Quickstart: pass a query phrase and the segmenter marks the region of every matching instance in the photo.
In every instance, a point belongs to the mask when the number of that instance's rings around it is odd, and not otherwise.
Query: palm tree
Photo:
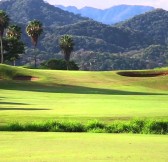
[[[7,14],[5,14],[7,13],[2,10],[0,10],[0,37],[1,51],[1,62],[2,64],[4,60],[3,55],[3,38],[4,30],[8,27],[10,19],[9,18]]]
[[[21,29],[22,28],[16,25],[12,25],[8,27],[7,30],[6,34],[7,38],[10,38],[19,40],[21,37],[21,32],[22,34]]]
[[[33,46],[34,46],[34,55],[35,67],[36,69],[37,60],[37,56],[35,52],[35,49],[37,45],[39,36],[42,34],[43,30],[42,24],[41,22],[37,20],[33,20],[32,22],[31,20],[26,28],[27,35],[31,38]]]
[[[74,43],[72,37],[68,35],[65,35],[61,37],[59,43],[61,49],[64,55],[64,58],[66,62],[67,66],[67,70],[69,70],[69,64],[70,56],[74,48]]]

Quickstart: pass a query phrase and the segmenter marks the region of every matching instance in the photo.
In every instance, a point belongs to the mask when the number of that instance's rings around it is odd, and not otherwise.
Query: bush
[[[59,70],[67,70],[67,68],[66,61],[64,60],[51,59],[51,60],[46,61],[41,64],[41,67],[46,69]],[[73,70],[79,70],[79,68],[75,62],[74,61],[70,61],[69,63],[69,67],[71,67],[68,69]]]
[[[103,123],[96,120],[92,120],[94,121],[89,121],[85,126],[85,130],[89,132],[96,132],[96,130],[99,131],[105,129],[106,125]]]
[[[84,125],[83,125],[80,123],[73,121],[75,122],[69,121],[65,122],[55,122],[55,125],[54,123],[52,127],[51,127],[50,131],[55,132],[82,132],[86,131],[84,129]]]
[[[12,123],[8,125],[6,129],[8,131],[26,131],[23,126],[24,125],[22,125],[19,123]]]
[[[0,126],[0,131],[27,131],[48,132],[82,132],[103,133],[125,133],[154,134],[168,134],[168,121],[161,120],[155,121],[157,120],[144,120],[134,119],[136,120],[128,121],[115,121],[110,124],[106,124],[96,120],[90,121],[87,123],[81,123],[74,121],[46,121],[39,123],[38,122],[22,124],[18,123],[12,123],[8,125],[6,125]]]
[[[129,125],[125,122],[116,121],[112,123],[106,127],[106,132],[109,133],[128,133],[129,131]]]
[[[144,128],[142,132],[142,133],[147,134],[168,134],[168,122],[164,121],[148,120],[150,121],[146,121]]]
[[[145,120],[133,119],[135,120],[132,120],[129,124],[129,129],[128,127],[129,131],[129,132],[134,133],[142,133],[145,125]]]

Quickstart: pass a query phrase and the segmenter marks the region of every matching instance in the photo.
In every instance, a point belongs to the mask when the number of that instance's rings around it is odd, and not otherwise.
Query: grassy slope
[[[69,134],[65,133],[25,133],[1,132],[0,137],[0,161],[9,162],[19,162],[26,161],[39,162],[43,161],[48,162],[56,161],[63,162],[73,162],[76,160],[81,162],[98,161],[104,162],[105,161],[114,161],[127,162],[125,161],[134,162],[145,162],[164,162],[168,160],[168,156],[167,152],[168,146],[168,136],[150,135],[129,135],[124,134],[120,135],[104,134],[88,134],[90,133],[82,134],[77,134],[73,133]]]
[[[35,120],[54,119],[72,119],[84,121],[88,119],[97,118],[107,122],[116,119],[126,119],[136,117],[143,117],[166,118],[168,117],[168,102],[167,98],[168,92],[168,76],[153,77],[147,78],[143,77],[139,78],[135,77],[126,77],[118,75],[114,72],[84,72],[80,71],[76,72],[72,71],[60,71],[38,70],[31,70],[20,68],[0,65],[0,78],[4,78],[7,80],[0,80],[0,124],[5,124],[11,121],[15,121],[26,122]],[[11,80],[11,76],[13,77],[17,75],[30,75],[39,77],[39,81],[17,81]]]

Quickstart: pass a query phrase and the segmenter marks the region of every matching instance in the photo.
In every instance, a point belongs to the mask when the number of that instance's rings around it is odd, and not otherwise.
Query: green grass
[[[66,119],[75,120],[84,122],[89,120],[96,119],[106,122],[110,122],[114,120],[125,120],[135,118],[143,118],[168,119],[168,76],[150,77],[127,77],[118,75],[116,72],[101,72],[65,71],[35,70],[30,70],[22,68],[0,65],[0,78],[4,78],[6,80],[0,80],[0,125],[5,125],[11,122],[17,121],[23,123],[35,121]],[[24,81],[12,80],[13,77],[18,75],[31,75],[39,78],[39,81]]]
[[[68,71],[30,70],[22,68],[0,65],[0,127],[6,127],[11,123],[18,122],[23,126],[27,125],[27,129],[34,129],[35,126],[30,124],[31,122],[36,123],[51,120],[58,120],[64,122],[71,120],[85,124],[90,120],[97,119],[106,124],[111,126],[111,121],[118,120],[129,120],[133,118],[143,118],[152,119],[158,121],[163,120],[167,121],[168,117],[168,76],[150,77],[131,77],[121,76],[114,72],[96,72]],[[9,132],[0,132],[0,161],[5,162],[20,162],[24,161],[39,162],[45,161],[48,162],[57,161],[61,162],[66,161],[70,162],[78,161],[82,162],[93,161],[122,161],[134,161],[146,161],[151,162],[160,161],[168,161],[167,148],[168,150],[168,136],[152,135],[115,134],[73,133],[33,133],[23,132],[19,133]],[[11,79],[17,76],[32,76],[40,78],[36,81],[21,81]],[[103,132],[101,123],[87,125],[91,132]],[[140,128],[135,124],[133,124],[133,131]],[[168,68],[157,69],[157,72],[163,70],[167,72]],[[140,73],[149,73],[146,71],[140,71]],[[115,128],[110,126],[109,131]],[[53,128],[54,131],[59,128]],[[99,128],[94,129],[95,126]]]
[[[168,161],[168,156],[167,152],[168,148],[168,136],[152,135],[135,135],[123,134],[119,135],[107,134],[99,134],[81,133],[77,134],[73,133],[69,134],[65,133],[18,133],[0,132],[0,161],[5,162],[24,162],[22,161],[41,162],[43,161],[48,162],[56,161],[63,162],[72,162],[76,161],[85,162],[98,161],[103,162],[107,161],[134,162],[164,162]]]

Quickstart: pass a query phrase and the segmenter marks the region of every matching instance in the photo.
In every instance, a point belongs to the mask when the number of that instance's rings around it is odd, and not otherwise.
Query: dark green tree
[[[20,54],[23,54],[25,51],[25,47],[24,43],[20,40],[19,40],[12,38],[8,38],[3,42],[7,42],[5,43],[4,44],[4,49],[5,51],[4,60],[8,62],[9,60],[9,62],[13,62],[14,67],[15,65],[16,60],[20,58]]]
[[[21,38],[21,27],[20,27],[16,25],[12,25],[7,28],[6,37],[8,38],[6,39],[7,43],[6,48],[7,46],[6,51],[6,53],[5,60],[12,61],[13,61],[13,65],[15,66],[15,63],[18,58],[19,60],[19,54],[25,53],[24,52],[24,43],[20,40]]]
[[[32,22],[31,20],[26,28],[26,32],[27,34],[31,39],[32,43],[34,47],[34,57],[35,69],[37,66],[37,55],[35,51],[35,49],[37,46],[39,36],[43,33],[43,26],[41,22],[37,20],[33,20]]]
[[[2,10],[0,10],[0,42],[1,46],[0,44],[1,48],[1,63],[5,62],[4,61],[3,46],[3,35],[6,28],[8,27],[9,23],[10,20],[8,15],[6,14],[7,13]]]
[[[7,38],[11,38],[19,40],[21,37],[22,32],[21,31],[21,27],[20,27],[16,25],[10,25],[7,29],[7,30],[6,34]]]
[[[59,43],[61,49],[64,55],[64,58],[66,62],[67,66],[67,70],[69,70],[70,67],[69,66],[70,56],[74,48],[74,43],[72,37],[69,35],[65,35],[61,37]]]
[[[44,68],[56,70],[66,70],[67,68],[66,61],[61,59],[51,59],[42,63],[41,64],[42,68]],[[79,68],[77,64],[73,61],[69,61],[69,63],[72,71],[73,70],[79,70]]]

